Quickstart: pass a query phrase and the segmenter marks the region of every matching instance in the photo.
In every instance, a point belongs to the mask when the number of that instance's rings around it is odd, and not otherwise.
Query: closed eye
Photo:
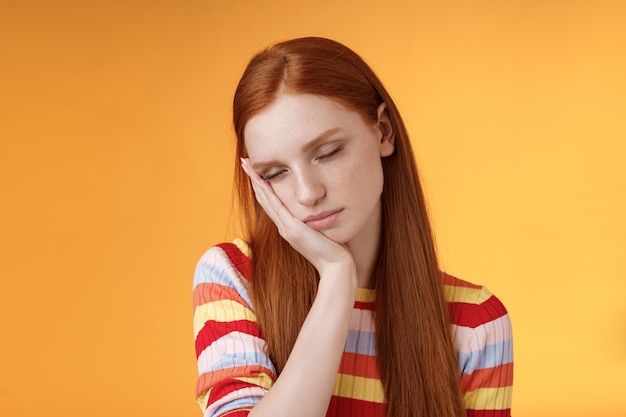
[[[262,179],[266,181],[268,181],[277,177],[280,175],[284,172],[286,172],[283,170],[282,170],[268,174],[262,175]]]
[[[335,155],[341,151],[342,150],[344,149],[341,146],[336,148],[330,152],[319,156],[315,159],[318,161],[323,160],[331,157]]]

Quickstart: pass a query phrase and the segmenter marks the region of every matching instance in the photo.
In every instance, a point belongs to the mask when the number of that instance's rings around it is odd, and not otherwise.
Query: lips
[[[303,220],[308,226],[312,228],[317,230],[321,230],[329,228],[333,226],[336,222],[339,216],[343,209],[328,211],[323,212],[313,215],[309,216]]]

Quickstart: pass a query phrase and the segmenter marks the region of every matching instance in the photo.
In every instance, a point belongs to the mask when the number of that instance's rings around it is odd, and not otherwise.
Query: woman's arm
[[[275,389],[276,371],[267,354],[267,348],[260,331],[247,289],[247,279],[250,267],[247,248],[229,243],[215,246],[205,253],[198,263],[194,279],[194,329],[199,375],[197,387],[198,402],[207,417],[223,416],[244,417],[258,404],[257,412],[275,415],[291,412],[296,415],[306,415],[307,409],[314,414],[317,407],[325,413],[337,373],[338,363],[344,348],[345,335],[341,329],[337,338],[332,333],[342,327],[336,307],[342,304],[337,290],[325,278],[319,288],[319,294],[306,321],[286,367],[280,378],[279,388]],[[348,305],[353,306],[353,297],[348,297]],[[327,342],[329,334],[331,342]]]
[[[197,400],[205,416],[210,417],[219,416],[227,414],[233,417],[247,415],[248,411],[263,397],[276,379],[276,369],[267,354],[267,346],[261,334],[247,289],[250,266],[247,250],[244,244],[222,243],[211,248],[200,258],[194,274],[193,304],[194,308],[194,334],[198,371],[196,394]]]
[[[277,226],[281,236],[314,265],[320,276],[317,296],[302,327],[290,356],[283,370],[272,388],[249,414],[254,417],[271,416],[275,417],[284,416],[321,417],[325,416],[334,386],[347,335],[357,287],[357,275],[353,258],[345,247],[329,239],[321,233],[312,229],[294,217],[275,194],[270,184],[262,179],[253,169],[248,160],[242,160],[242,167],[249,176],[258,202]]]
[[[283,370],[272,388],[252,411],[249,417],[272,416],[284,416],[321,417],[325,416],[333,390],[346,339],[356,291],[356,278],[351,285],[349,275],[356,275],[353,267],[347,265],[327,272],[320,282],[317,295],[312,307],[302,327],[290,356]],[[336,285],[341,282],[348,285]]]

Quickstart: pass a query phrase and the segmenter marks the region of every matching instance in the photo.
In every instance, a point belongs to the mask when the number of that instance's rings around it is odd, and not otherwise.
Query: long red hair
[[[342,44],[323,38],[300,38],[276,44],[258,53],[248,64],[235,93],[233,107],[233,122],[237,137],[236,161],[246,156],[244,129],[249,119],[270,104],[280,92],[316,94],[336,100],[348,108],[359,112],[366,121],[373,124],[377,122],[377,109],[382,102],[386,103],[395,133],[395,151],[391,156],[383,158],[384,186],[382,196],[382,229],[379,256],[375,269],[376,297],[375,311],[377,360],[384,390],[387,417],[448,417],[464,415],[459,383],[459,369],[450,334],[450,321],[425,202],[408,134],[395,104],[373,71],[357,54]],[[255,200],[247,177],[240,168],[235,170],[235,187],[243,213],[243,221],[252,252],[252,278],[250,291],[257,316],[273,362],[280,373],[285,364],[315,297],[319,275],[312,265],[280,237],[275,226]]]

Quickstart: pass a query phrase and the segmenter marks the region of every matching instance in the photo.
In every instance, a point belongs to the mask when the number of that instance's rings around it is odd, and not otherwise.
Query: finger
[[[278,197],[269,183],[260,176],[253,168],[249,160],[241,158],[242,167],[251,180],[251,184],[255,193],[255,197],[264,210],[268,215],[279,227],[297,220]]]
[[[256,198],[266,212],[271,212],[270,214],[276,211],[273,208],[279,203],[282,204],[275,195],[269,184],[257,173],[251,165],[248,159],[242,158],[242,167],[251,180],[251,184],[255,193]]]
[[[254,169],[247,158],[242,158],[241,161],[242,168],[250,178],[256,199],[266,213],[277,227],[280,234],[287,241],[300,253],[315,265],[319,265],[322,258],[328,260],[338,256],[342,251],[338,249],[337,243],[329,239],[320,232],[312,229],[294,216],[275,193],[270,183],[262,178]]]

